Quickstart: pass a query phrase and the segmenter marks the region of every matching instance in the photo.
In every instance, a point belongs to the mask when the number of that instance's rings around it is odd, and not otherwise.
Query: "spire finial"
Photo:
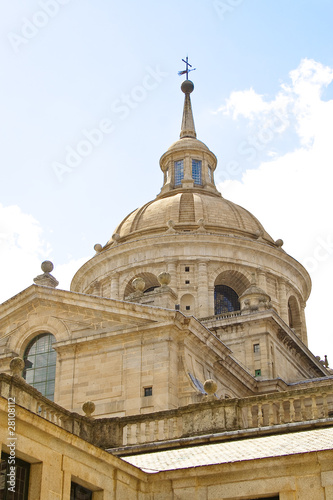
[[[196,69],[191,66],[188,62],[188,56],[185,61],[183,58],[182,60],[186,65],[186,70],[178,72],[179,75],[186,74],[186,80],[182,81],[181,90],[185,93],[185,98],[183,114],[180,138],[189,137],[196,138],[196,134],[191,104],[190,95],[194,89],[194,85],[192,81],[188,80],[188,73]],[[193,69],[189,69],[190,66]]]
[[[192,68],[192,66],[188,61],[188,56],[186,56],[186,60],[182,59],[182,60],[186,65],[186,69],[178,72],[178,75],[181,75],[186,74],[186,80],[188,80],[188,73],[191,71],[196,70],[196,68]],[[193,69],[189,69],[189,67],[191,68]]]

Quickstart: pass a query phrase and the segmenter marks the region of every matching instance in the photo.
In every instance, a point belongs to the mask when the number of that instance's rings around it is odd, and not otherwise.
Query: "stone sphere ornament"
[[[103,247],[102,246],[101,244],[95,244],[94,247],[94,251],[95,249],[96,253],[100,253],[101,252]]]
[[[84,412],[86,417],[91,417],[95,410],[95,406],[94,402],[90,401],[85,401],[87,402],[83,403],[82,408],[83,412]]]
[[[134,279],[133,278],[132,285],[135,291],[139,291],[143,292],[145,288],[145,282],[143,278],[139,277]]]
[[[171,277],[170,273],[166,272],[161,272],[157,277],[158,280],[161,286],[165,286],[169,285],[170,281],[171,281]]]
[[[12,372],[13,376],[20,377],[25,366],[24,360],[18,357],[14,357],[10,362],[10,369]]]
[[[51,273],[53,271],[54,267],[53,263],[50,261],[45,261],[41,264],[41,268],[44,273]]]
[[[205,391],[209,396],[214,394],[216,392],[217,388],[217,384],[214,380],[210,379],[209,379],[204,382],[204,389]]]
[[[192,93],[194,89],[194,85],[192,81],[188,80],[184,80],[181,85],[181,89],[183,93],[188,94]]]

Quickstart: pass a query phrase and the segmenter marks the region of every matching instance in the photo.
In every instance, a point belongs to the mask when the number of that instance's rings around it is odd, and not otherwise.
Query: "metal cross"
[[[189,72],[194,70],[197,68],[192,68],[192,66],[188,61],[188,57],[187,55],[186,60],[182,59],[182,60],[186,65],[186,69],[178,72],[178,75],[181,75],[186,74],[186,78],[188,81],[188,76]],[[189,69],[189,67],[191,68],[193,69]]]

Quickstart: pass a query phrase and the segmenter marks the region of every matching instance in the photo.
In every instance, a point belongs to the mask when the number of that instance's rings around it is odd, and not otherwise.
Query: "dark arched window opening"
[[[234,311],[240,310],[240,305],[237,293],[231,288],[227,286],[223,285],[216,285],[214,289],[214,297],[215,311],[215,315],[221,314]]]
[[[23,376],[27,383],[31,385],[39,391],[44,396],[51,400],[54,400],[55,377],[56,367],[56,352],[52,346],[56,339],[52,334],[46,333],[37,336],[31,341],[26,349],[23,357],[25,365]]]
[[[292,310],[289,302],[288,305],[288,314],[289,324],[290,328],[294,328],[294,324]]]

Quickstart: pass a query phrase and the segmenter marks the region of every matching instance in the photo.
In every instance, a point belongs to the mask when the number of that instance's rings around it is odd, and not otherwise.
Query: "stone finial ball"
[[[82,409],[85,414],[85,416],[89,417],[93,414],[95,410],[95,406],[94,402],[90,401],[86,401],[82,406]]]
[[[282,247],[284,243],[282,239],[279,239],[275,241],[275,245],[278,247]]]
[[[160,285],[169,285],[169,284],[171,280],[171,275],[167,272],[162,272],[157,276],[158,282],[159,280]]]
[[[204,388],[205,392],[209,395],[211,395],[215,393],[217,389],[217,385],[215,381],[211,379],[209,379],[204,382]]]
[[[192,93],[194,89],[194,85],[192,81],[188,80],[184,80],[181,85],[181,89],[183,93],[188,94]]]
[[[101,252],[103,247],[102,246],[101,244],[95,244],[94,246],[94,250],[98,253],[100,253]]]
[[[14,357],[10,362],[10,368],[13,374],[13,375],[17,375],[20,376],[24,368],[25,365],[24,360],[18,357]]]
[[[133,278],[132,284],[133,288],[137,291],[141,291],[143,292],[145,288],[145,282],[143,278],[139,277],[138,277],[134,279]]]
[[[41,264],[41,268],[44,273],[49,273],[53,271],[54,267],[53,263],[50,261],[45,261]]]
[[[118,233],[114,233],[112,236],[112,240],[116,242],[119,241],[120,237],[120,235]]]

